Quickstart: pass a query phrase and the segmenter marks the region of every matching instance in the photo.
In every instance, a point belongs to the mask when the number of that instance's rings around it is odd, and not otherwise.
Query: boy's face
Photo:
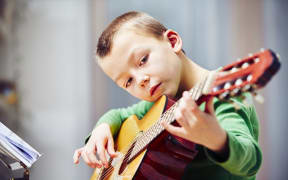
[[[175,97],[179,86],[181,75],[181,61],[177,54],[182,48],[182,43],[180,39],[180,48],[178,44],[173,44],[180,38],[177,33],[173,31],[170,33],[163,33],[163,40],[159,40],[151,35],[146,35],[139,33],[135,33],[135,31],[124,29],[120,29],[114,38],[112,50],[110,53],[99,61],[100,66],[107,75],[119,86],[129,92],[133,96],[146,101],[155,101],[164,94],[171,98]],[[175,35],[177,36],[175,40]]]

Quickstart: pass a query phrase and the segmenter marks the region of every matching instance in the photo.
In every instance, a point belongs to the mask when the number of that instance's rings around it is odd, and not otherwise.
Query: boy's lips
[[[153,96],[153,95],[157,89],[161,84],[160,82],[159,84],[158,84],[154,86],[150,89],[150,95]]]

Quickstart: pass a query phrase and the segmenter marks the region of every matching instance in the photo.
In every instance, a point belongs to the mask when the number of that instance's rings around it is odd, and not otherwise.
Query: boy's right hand
[[[82,157],[86,164],[90,166],[92,168],[101,168],[103,165],[106,169],[108,166],[108,161],[106,157],[106,151],[109,155],[109,156],[113,158],[117,156],[114,149],[114,143],[112,135],[110,129],[109,125],[106,123],[102,123],[93,130],[92,132],[89,140],[85,146],[76,150],[75,150],[73,158],[75,165],[79,163],[80,156]]]

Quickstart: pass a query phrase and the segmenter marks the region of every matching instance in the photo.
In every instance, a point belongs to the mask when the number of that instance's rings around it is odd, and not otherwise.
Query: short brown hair
[[[162,34],[168,29],[158,21],[152,17],[145,13],[141,12],[131,11],[119,16],[111,22],[101,35],[98,40],[96,52],[97,57],[104,57],[108,55],[111,51],[113,44],[113,38],[115,34],[122,26],[128,22],[132,22],[132,26],[142,31],[151,35],[152,35],[158,39],[162,39]]]

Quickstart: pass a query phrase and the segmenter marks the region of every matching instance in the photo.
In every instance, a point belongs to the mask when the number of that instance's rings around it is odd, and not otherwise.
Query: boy
[[[189,164],[182,179],[256,179],[255,175],[259,168],[262,160],[261,151],[258,144],[258,122],[253,105],[244,105],[238,98],[231,98],[240,105],[240,109],[236,110],[233,105],[212,98],[205,104],[205,111],[202,111],[187,93],[193,87],[211,72],[192,62],[182,50],[182,41],[177,32],[166,28],[156,20],[147,14],[138,12],[128,12],[118,17],[108,26],[99,39],[97,47],[97,53],[98,63],[104,72],[118,85],[132,95],[142,100],[137,104],[127,108],[111,110],[101,117],[85,146],[75,151],[74,158],[74,163],[78,163],[81,156],[88,165],[93,168],[107,167],[108,165],[105,155],[106,151],[113,158],[117,156],[114,149],[113,135],[117,134],[122,122],[132,114],[136,114],[140,120],[151,107],[156,100],[164,94],[175,100],[182,98],[175,112],[175,119],[181,125],[179,127],[163,123],[164,128],[170,133],[198,144],[199,152],[194,161]]]

